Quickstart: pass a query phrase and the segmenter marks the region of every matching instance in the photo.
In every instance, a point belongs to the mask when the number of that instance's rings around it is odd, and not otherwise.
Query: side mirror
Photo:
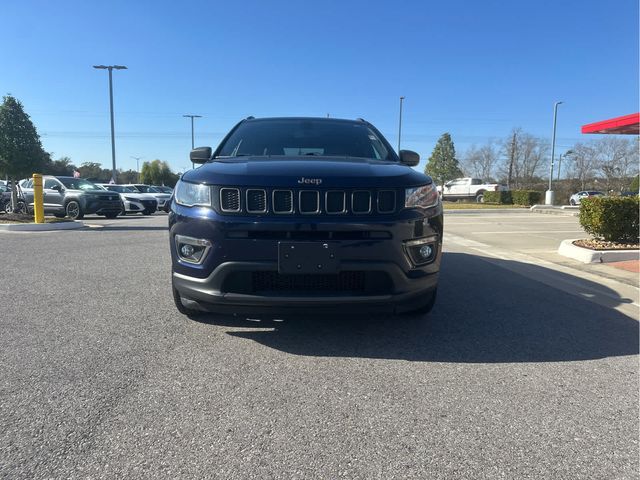
[[[194,149],[190,153],[190,162],[197,164],[203,164],[207,162],[211,159],[212,153],[212,147],[199,147]]]
[[[173,196],[168,200],[167,200],[162,208],[162,209],[165,213],[169,213],[171,208],[171,204],[173,200]]]
[[[57,184],[56,184],[51,187],[51,190],[55,190],[59,192],[62,190],[61,186]]]
[[[399,154],[400,158],[400,162],[405,165],[412,167],[418,165],[420,158],[419,154],[413,151],[409,150],[400,150]]]

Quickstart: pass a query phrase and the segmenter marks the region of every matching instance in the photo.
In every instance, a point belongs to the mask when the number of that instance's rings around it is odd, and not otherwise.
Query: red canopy
[[[640,135],[640,113],[635,113],[633,114],[627,115],[606,120],[585,125],[582,126],[581,130],[583,134],[621,134]]]

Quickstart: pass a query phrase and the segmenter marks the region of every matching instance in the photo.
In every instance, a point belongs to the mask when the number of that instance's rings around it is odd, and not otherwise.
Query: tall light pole
[[[547,191],[545,194],[545,205],[554,205],[555,196],[552,187],[553,174],[554,162],[555,144],[556,134],[557,112],[558,106],[564,102],[558,100],[554,105],[553,129],[552,140],[552,152],[550,168],[549,186]]]
[[[145,157],[139,157],[131,156],[129,157],[136,160],[136,164],[137,180],[139,184],[140,182],[140,175],[139,160]]]
[[[200,115],[194,115],[190,114],[192,115],[183,115],[183,117],[192,119],[191,120],[191,129],[192,151],[195,147],[194,144],[194,119],[197,118],[202,118],[202,116]],[[193,163],[192,164],[192,168],[194,168],[195,167]]]
[[[94,65],[93,68],[98,69],[107,69],[109,74],[109,87],[110,109],[111,135],[112,157],[112,179],[115,184],[116,180],[116,162],[115,147],[114,124],[113,94],[112,81],[112,70],[120,70],[127,69],[127,66],[115,65],[106,66],[104,65]]]
[[[402,115],[403,101],[405,98],[404,96],[400,96],[399,120],[399,124],[398,145],[398,155],[399,155],[401,144],[401,139],[402,119]]]

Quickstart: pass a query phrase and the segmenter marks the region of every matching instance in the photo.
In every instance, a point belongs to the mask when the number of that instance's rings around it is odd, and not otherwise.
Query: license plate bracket
[[[278,247],[278,272],[282,274],[337,274],[339,262],[336,244],[329,242],[279,242]]]

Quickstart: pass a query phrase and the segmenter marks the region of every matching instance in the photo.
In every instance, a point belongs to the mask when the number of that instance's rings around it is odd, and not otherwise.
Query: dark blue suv
[[[443,224],[442,206],[432,179],[413,169],[420,159],[417,153],[402,149],[398,156],[377,129],[367,121],[323,118],[248,118],[237,124],[214,151],[208,146],[191,151],[191,160],[203,166],[185,173],[175,187],[169,218],[173,294],[178,311],[188,315],[203,312],[279,315],[286,312],[365,311],[400,313],[431,310],[435,301],[441,255]]]

